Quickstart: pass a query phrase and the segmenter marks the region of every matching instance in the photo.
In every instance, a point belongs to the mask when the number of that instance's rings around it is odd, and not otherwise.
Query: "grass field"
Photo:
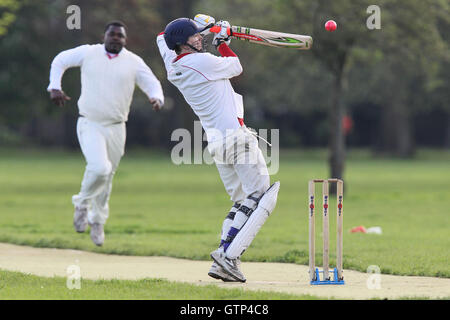
[[[67,289],[66,283],[67,279],[61,277],[47,278],[0,270],[0,300],[4,299],[13,300],[44,299],[52,300],[56,299],[71,300],[165,300],[286,300],[316,300],[320,298],[307,295],[292,295],[273,292],[255,291],[249,291],[241,289],[222,289],[214,285],[200,286],[191,284],[172,282],[161,279],[145,279],[137,281],[119,280],[83,280],[80,289]]]
[[[168,154],[129,151],[123,159],[115,178],[110,205],[110,218],[105,228],[106,242],[100,249],[92,244],[88,234],[78,234],[73,231],[71,196],[78,192],[84,169],[84,160],[80,152],[0,150],[0,241],[42,247],[71,248],[100,252],[128,255],[158,255],[209,260],[209,253],[217,247],[222,222],[232,204],[226,194],[215,167],[208,165],[172,165]],[[450,277],[450,248],[449,226],[450,194],[450,152],[422,151],[415,160],[385,159],[373,159],[364,151],[350,152],[346,165],[344,207],[344,269],[365,271],[370,264],[379,266],[382,273],[444,277]],[[307,180],[327,176],[326,153],[322,151],[281,152],[280,171],[271,179],[282,181],[277,207],[243,257],[242,261],[270,261],[308,264],[308,233]],[[357,225],[382,227],[383,235],[352,234],[347,231]],[[335,219],[330,219],[331,232],[330,263],[335,262]],[[318,244],[316,261],[321,264],[320,248]],[[330,208],[335,213],[335,202],[331,201]],[[317,230],[321,221],[317,218]]]

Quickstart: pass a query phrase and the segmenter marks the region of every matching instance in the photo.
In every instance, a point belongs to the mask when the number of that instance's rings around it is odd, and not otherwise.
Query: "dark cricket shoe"
[[[88,219],[87,217],[88,213],[86,207],[78,207],[76,206],[75,208],[73,224],[76,231],[77,232],[82,233],[86,231],[88,223]]]
[[[208,273],[209,276],[215,279],[217,279],[221,280],[225,282],[235,282],[239,281],[237,280],[231,276],[221,267],[215,262],[214,262],[211,267]]]
[[[242,273],[239,269],[239,259],[231,259],[227,258],[222,248],[219,248],[211,253],[210,255],[213,260],[221,267],[232,277],[236,280],[242,282],[246,282],[246,279]]]
[[[91,228],[90,235],[93,242],[98,246],[102,246],[103,242],[104,244],[105,236],[104,231],[103,224],[97,223],[92,223],[94,224],[90,224]]]

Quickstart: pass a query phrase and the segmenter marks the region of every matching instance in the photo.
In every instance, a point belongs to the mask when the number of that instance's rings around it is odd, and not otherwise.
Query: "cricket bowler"
[[[72,197],[72,201],[75,208],[73,224],[77,232],[84,232],[90,226],[90,235],[93,242],[98,246],[103,245],[105,237],[104,227],[109,215],[109,200],[112,188],[113,177],[124,154],[126,138],[126,123],[134,90],[136,85],[146,94],[154,110],[159,111],[164,103],[163,91],[160,83],[151,70],[140,57],[125,48],[127,38],[126,27],[122,22],[117,21],[106,24],[103,44],[83,45],[59,53],[54,59],[51,65],[50,76],[50,83],[47,89],[53,102],[62,107],[69,98],[61,89],[61,79],[66,69],[79,66],[81,70],[81,94],[78,101],[79,117],[77,123],[77,135],[81,149],[87,163],[80,192]]]

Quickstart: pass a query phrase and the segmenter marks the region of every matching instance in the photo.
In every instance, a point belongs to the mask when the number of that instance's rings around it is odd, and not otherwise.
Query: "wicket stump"
[[[338,285],[345,284],[343,277],[343,263],[342,259],[343,251],[343,181],[339,179],[315,179],[309,181],[309,266],[310,284],[314,285],[333,284]],[[336,267],[332,270],[333,276],[333,281],[330,277],[329,262],[329,183],[333,183],[337,183],[337,228],[336,261]],[[321,271],[315,267],[315,210],[315,183],[322,183],[323,207],[323,270]],[[320,273],[323,273],[323,280],[320,279]]]

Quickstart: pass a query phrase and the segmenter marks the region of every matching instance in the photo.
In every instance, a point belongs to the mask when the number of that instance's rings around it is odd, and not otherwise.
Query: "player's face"
[[[119,26],[110,26],[106,32],[105,33],[104,41],[106,50],[111,53],[119,53],[121,50],[126,44],[126,32],[124,28]]]
[[[198,50],[202,51],[203,44],[202,39],[203,41],[203,36],[199,33],[198,33],[194,35],[190,37],[189,36],[187,43],[189,44]]]

